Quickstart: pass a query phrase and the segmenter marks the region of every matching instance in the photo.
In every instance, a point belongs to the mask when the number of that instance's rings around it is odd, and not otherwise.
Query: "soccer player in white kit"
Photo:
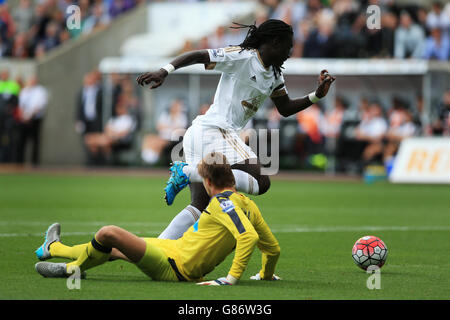
[[[165,200],[170,206],[178,192],[188,185],[191,191],[191,203],[177,215],[159,237],[173,239],[181,237],[186,230],[196,222],[210,200],[204,188],[196,166],[206,154],[215,151],[224,154],[232,167],[237,190],[250,194],[257,195],[265,193],[270,187],[270,177],[261,174],[261,166],[255,154],[239,137],[239,133],[266,99],[270,97],[281,115],[287,117],[305,109],[325,96],[335,78],[324,69],[319,76],[319,87],[307,96],[295,99],[289,97],[281,70],[283,64],[290,56],[293,45],[293,31],[291,26],[280,20],[270,19],[258,26],[237,24],[239,28],[249,28],[246,38],[239,46],[232,46],[224,48],[192,51],[181,55],[159,70],[142,74],[136,79],[139,85],[151,84],[150,89],[158,88],[170,73],[177,69],[194,64],[204,64],[206,69],[214,69],[222,72],[213,103],[205,115],[198,115],[184,135],[183,144],[185,162],[175,161],[171,168],[171,176],[165,189]]]

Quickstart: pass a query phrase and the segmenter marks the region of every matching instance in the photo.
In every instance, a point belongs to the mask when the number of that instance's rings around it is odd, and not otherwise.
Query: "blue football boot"
[[[171,175],[169,179],[166,184],[165,190],[165,200],[168,205],[172,205],[173,202],[177,194],[189,184],[189,178],[183,171],[183,167],[188,164],[180,161],[175,161],[170,168]]]
[[[60,232],[61,228],[59,223],[55,223],[48,227],[48,228],[45,234],[45,238],[44,242],[35,252],[36,255],[39,260],[46,260],[52,257],[49,251],[49,246],[54,242],[60,241]]]

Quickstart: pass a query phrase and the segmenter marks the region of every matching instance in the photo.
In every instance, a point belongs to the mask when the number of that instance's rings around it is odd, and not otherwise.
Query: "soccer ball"
[[[364,270],[367,270],[368,267],[374,265],[380,268],[384,265],[387,257],[388,251],[387,247],[382,240],[377,237],[373,236],[364,236],[356,241],[353,247],[352,252],[352,256],[355,264]]]

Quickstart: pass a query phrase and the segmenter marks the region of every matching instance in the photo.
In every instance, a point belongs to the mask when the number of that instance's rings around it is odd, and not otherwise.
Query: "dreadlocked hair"
[[[280,20],[273,19],[269,19],[261,24],[257,27],[256,22],[252,25],[248,25],[232,22],[237,26],[232,26],[229,28],[236,29],[242,29],[249,28],[246,37],[243,42],[239,45],[243,50],[248,49],[256,49],[262,44],[266,42],[271,40],[276,37],[285,37],[293,35],[293,30],[291,26]],[[281,67],[272,65],[274,73],[276,79],[281,73]]]

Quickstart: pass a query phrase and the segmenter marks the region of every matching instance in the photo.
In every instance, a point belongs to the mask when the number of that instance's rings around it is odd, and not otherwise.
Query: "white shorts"
[[[227,160],[230,165],[243,161],[247,159],[257,158],[256,154],[240,139],[238,132],[231,130],[226,130],[216,127],[208,127],[197,124],[194,124],[186,130],[183,140],[183,146],[185,158],[185,162],[191,165],[197,165],[203,158],[207,154],[211,152],[219,152],[226,156]]]

